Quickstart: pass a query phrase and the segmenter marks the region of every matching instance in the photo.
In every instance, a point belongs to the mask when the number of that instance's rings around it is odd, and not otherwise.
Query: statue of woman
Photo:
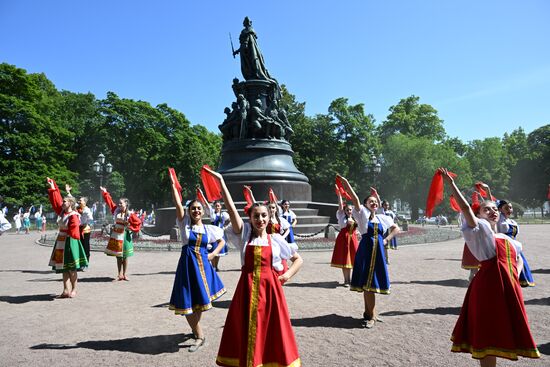
[[[252,27],[252,23],[248,17],[245,17],[243,24],[244,28],[239,36],[240,48],[233,52],[234,56],[240,53],[241,63],[241,70],[245,80],[256,79],[273,81],[273,79],[270,75],[265,65],[262,54],[257,43],[257,35]]]

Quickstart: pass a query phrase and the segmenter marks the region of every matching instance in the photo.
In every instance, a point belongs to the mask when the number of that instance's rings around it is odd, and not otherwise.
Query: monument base
[[[294,154],[288,142],[280,140],[256,139],[248,139],[224,143],[222,150],[222,161],[217,171],[223,176],[234,201],[240,201],[245,200],[242,191],[244,185],[251,186],[256,200],[267,200],[269,188],[272,188],[278,198],[293,201],[311,201],[311,187],[308,182],[308,178],[296,168],[292,158]]]

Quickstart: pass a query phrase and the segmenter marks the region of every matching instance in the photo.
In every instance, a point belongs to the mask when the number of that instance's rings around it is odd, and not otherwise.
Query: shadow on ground
[[[86,349],[90,349],[98,351],[117,351],[152,355],[156,355],[166,353],[177,353],[181,347],[188,347],[191,345],[178,345],[181,343],[191,339],[191,334],[173,334],[171,335],[162,335],[121,339],[88,341],[80,342],[72,345],[66,344],[40,344],[30,347],[30,349],[37,350],[42,350],[46,349],[53,350],[62,350],[82,348]]]
[[[292,326],[297,327],[328,327],[344,329],[356,329],[354,328],[362,329],[362,319],[358,319],[348,316],[343,316],[335,314],[328,314],[330,315],[325,315],[314,317],[309,318],[291,319]]]
[[[550,297],[545,297],[547,298],[542,298],[526,300],[524,303],[526,304],[524,305],[539,305],[550,306]]]
[[[533,272],[531,273],[542,274],[550,274],[550,269],[536,269],[531,271]]]
[[[58,296],[54,294],[38,294],[37,295],[33,295],[11,296],[0,296],[0,302],[4,302],[12,304],[22,304],[30,302],[48,301],[52,301]]]
[[[423,260],[430,261],[436,260],[443,261],[452,261],[459,262],[463,260],[459,259],[449,258],[444,259],[432,258],[427,258]]]
[[[415,309],[412,311],[388,311],[379,314],[385,316],[399,316],[404,315],[421,314],[444,315],[459,315],[460,313],[461,307],[438,307],[430,309]]]
[[[333,289],[338,287],[339,283],[336,281],[330,281],[326,282],[321,282],[301,283],[291,283],[285,284],[285,287],[305,287],[318,288]]]
[[[391,284],[410,284],[431,285],[438,285],[440,286],[451,287],[468,288],[469,284],[468,279],[445,279],[443,280],[422,280],[404,281],[392,281]]]
[[[545,355],[550,355],[550,342],[548,343],[542,344],[537,346],[538,350],[539,350],[540,354]]]
[[[0,270],[0,272],[17,272],[29,274],[54,274],[56,273],[52,270]]]
[[[162,272],[148,273],[138,273],[130,274],[133,276],[142,276],[159,275],[175,275],[175,271],[160,271]]]
[[[115,279],[110,277],[83,277],[79,276],[78,281],[80,283],[94,283],[111,282],[115,281]],[[62,278],[58,278],[54,278],[56,279],[48,278],[42,278],[32,279],[26,280],[29,282],[62,282]]]

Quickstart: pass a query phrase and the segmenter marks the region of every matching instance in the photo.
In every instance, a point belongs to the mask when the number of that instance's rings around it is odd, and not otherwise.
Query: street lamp
[[[97,160],[92,165],[93,170],[97,176],[100,180],[100,187],[104,186],[103,185],[103,177],[107,178],[111,174],[114,166],[110,163],[105,163],[105,156],[101,153],[97,156]],[[102,209],[103,209],[103,201],[100,193],[99,203],[100,203]],[[99,212],[102,218],[103,210],[100,210]]]
[[[376,179],[379,174],[380,174],[381,170],[382,164],[384,160],[383,156],[376,157],[376,155],[372,154],[370,158],[370,162],[365,166],[365,173],[372,174],[373,178],[373,187],[376,187]]]

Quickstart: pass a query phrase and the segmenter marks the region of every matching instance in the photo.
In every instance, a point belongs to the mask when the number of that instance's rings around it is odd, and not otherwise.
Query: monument
[[[307,177],[296,168],[293,161],[294,153],[289,142],[289,138],[293,132],[284,109],[280,104],[281,96],[281,88],[276,79],[271,76],[266,67],[264,59],[257,42],[257,36],[248,17],[245,17],[239,39],[239,48],[233,51],[233,57],[240,55],[241,70],[244,81],[234,78],[232,87],[236,100],[224,110],[227,118],[218,126],[223,136],[222,159],[217,171],[222,174],[233,197],[237,200],[243,200],[242,185],[251,185],[256,198],[267,198],[268,191],[271,187],[279,198],[294,201],[311,201],[311,188]]]
[[[233,79],[232,88],[236,99],[224,110],[226,117],[219,127],[223,137],[222,156],[221,163],[217,170],[223,177],[235,201],[243,201],[243,185],[251,186],[256,200],[264,200],[268,198],[268,192],[271,187],[279,199],[291,200],[293,209],[300,219],[294,230],[295,234],[318,233],[324,230],[329,221],[336,223],[334,214],[338,205],[334,204],[311,202],[311,189],[308,178],[295,167],[293,160],[293,151],[288,139],[294,133],[281,104],[281,88],[276,79],[271,76],[266,67],[263,56],[258,46],[257,37],[249,18],[245,17],[239,39],[239,48],[233,51],[233,56],[239,55],[243,80]],[[157,209],[157,222],[154,232],[163,234],[172,230],[175,216],[175,207]]]

